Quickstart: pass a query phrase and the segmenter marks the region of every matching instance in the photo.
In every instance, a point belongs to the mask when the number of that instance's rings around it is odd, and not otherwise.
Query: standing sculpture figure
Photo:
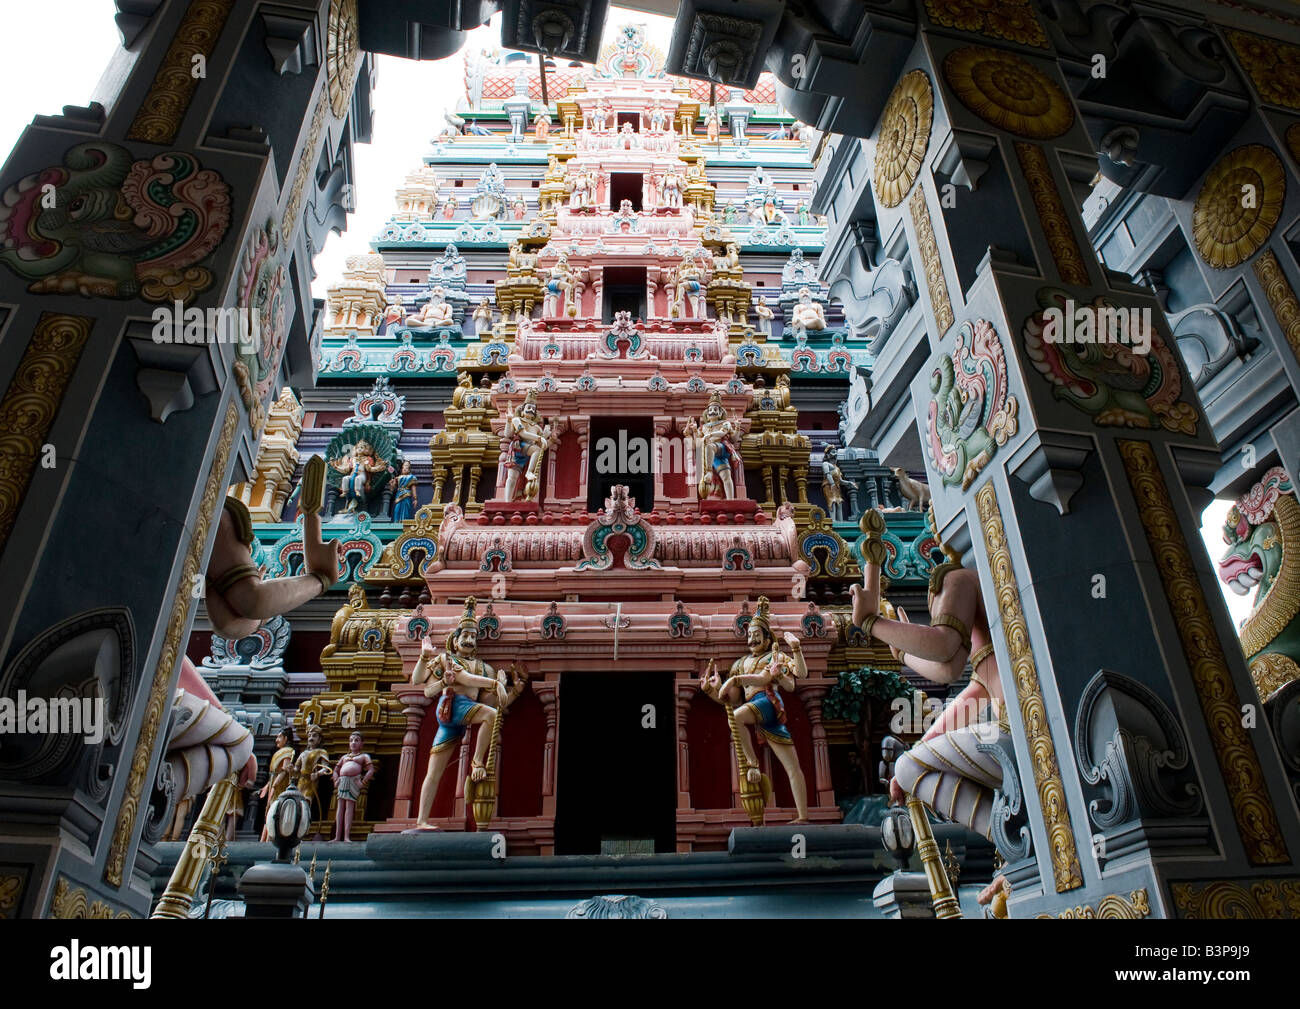
[[[736,756],[741,765],[742,794],[763,783],[763,777],[746,726],[754,726],[771,746],[787,774],[798,815],[791,824],[808,823],[807,788],[793,739],[786,724],[786,714],[778,687],[793,692],[797,679],[808,675],[799,639],[788,631],[783,637],[791,652],[783,653],[770,626],[769,600],[760,596],[757,609],[747,628],[747,642],[750,654],[735,661],[726,680],[722,682],[713,659],[700,683],[700,690],[730,709],[734,722],[739,728],[732,740],[740,746]]]
[[[573,290],[573,275],[565,254],[560,253],[556,263],[550,268],[546,282],[543,303],[543,317],[551,318],[560,317],[562,307]]]
[[[551,117],[545,107],[535,116],[534,123],[535,142],[544,143],[548,140],[551,123]]]
[[[721,400],[721,391],[714,389],[708,406],[697,424],[694,418],[688,421],[685,430],[686,435],[695,439],[697,450],[697,472],[701,474],[697,489],[698,497],[704,501],[720,488],[723,499],[732,500],[736,497],[733,469],[740,469],[741,463],[738,447],[740,432],[734,420],[729,417]]]
[[[516,671],[515,682],[508,685],[504,669],[499,675],[488,663],[476,657],[478,623],[475,615],[476,599],[469,597],[457,626],[447,635],[443,652],[438,652],[430,638],[424,637],[420,656],[412,673],[412,683],[425,685],[425,697],[437,698],[436,713],[438,727],[430,753],[428,769],[420,793],[416,829],[427,830],[438,829],[428,822],[442,776],[454,756],[456,747],[469,726],[493,722],[499,709],[479,700],[481,691],[490,691],[488,696],[504,709],[523,691],[527,678]],[[492,734],[480,728],[471,765],[470,782],[479,783],[487,778],[487,756]]]
[[[708,142],[716,144],[718,142],[720,133],[720,118],[716,106],[710,106],[705,123]]]
[[[336,831],[333,841],[349,841],[357,800],[376,772],[375,764],[367,753],[362,752],[363,740],[361,732],[352,732],[349,738],[349,751],[340,758],[333,775],[336,797]]]
[[[504,494],[507,501],[521,500],[532,501],[537,499],[540,488],[540,467],[551,438],[551,425],[539,416],[536,401],[537,391],[530,388],[521,407],[512,413],[507,423],[507,432],[510,438],[506,460],[507,473]],[[524,478],[523,488],[518,487],[521,474]]]
[[[834,446],[828,446],[825,450],[822,462],[823,483],[822,487],[828,506],[830,518],[833,523],[843,521],[843,475],[837,464],[837,451]]]
[[[392,520],[396,522],[403,522],[413,518],[416,510],[417,478],[412,472],[410,459],[402,461],[400,474],[395,478],[395,489],[392,501]]]
[[[476,333],[481,334],[489,332],[492,328],[493,318],[493,310],[489,300],[486,296],[481,298],[472,315]],[[511,242],[511,257],[510,261],[512,265],[517,264],[517,254],[514,250],[517,243]]]
[[[676,272],[676,311],[679,316],[683,314],[684,308],[689,307],[691,318],[701,317],[700,306],[700,299],[703,289],[700,270],[692,258],[688,256],[682,260]]]
[[[328,752],[322,746],[323,733],[318,725],[313,724],[308,727],[307,734],[308,748],[299,755],[294,765],[296,773],[295,787],[308,799],[311,806],[313,820],[324,819],[324,809],[318,805],[318,779],[332,773]]]
[[[268,811],[272,803],[289,785],[293,771],[295,754],[292,744],[291,730],[286,727],[278,732],[275,740],[277,748],[271,758],[268,769],[268,780],[259,792],[259,796],[264,800],[263,808]],[[261,841],[268,841],[268,828],[264,826],[261,835]]]

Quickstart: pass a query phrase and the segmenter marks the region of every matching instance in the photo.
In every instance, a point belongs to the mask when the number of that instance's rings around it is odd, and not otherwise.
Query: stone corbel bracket
[[[265,44],[276,72],[281,75],[301,73],[305,67],[318,65],[318,41],[315,18],[263,11],[261,15],[267,35]]]
[[[219,388],[218,373],[220,354],[214,342],[188,344],[154,342],[154,323],[134,319],[127,325],[126,338],[136,355],[139,365],[136,375],[137,385],[148,402],[151,419],[163,424],[173,412],[187,410],[193,405],[197,396],[213,392]]]
[[[1047,429],[1039,429],[1032,432],[1007,463],[1008,472],[1027,486],[1033,499],[1053,505],[1062,516],[1068,513],[1071,499],[1083,485],[1084,479],[1081,470],[1095,448],[1093,440],[1089,436]]]

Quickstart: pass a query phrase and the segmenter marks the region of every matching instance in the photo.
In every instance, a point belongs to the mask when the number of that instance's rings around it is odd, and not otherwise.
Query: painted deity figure
[[[409,328],[424,330],[434,330],[452,327],[454,323],[453,310],[451,304],[445,300],[445,290],[440,286],[436,286],[431,293],[430,299],[423,305],[418,313],[408,316],[406,323]]]
[[[792,324],[796,336],[808,330],[823,330],[827,327],[822,305],[812,298],[810,289],[806,286],[800,288],[798,301],[792,307]]]
[[[561,252],[556,262],[548,271],[543,300],[543,317],[561,317],[561,311],[567,301],[571,299],[574,287],[574,278],[565,253]]]
[[[657,99],[650,112],[650,131],[657,134],[665,131],[668,122],[666,112]]]
[[[1008,731],[1004,695],[977,572],[962,566],[957,553],[943,545],[946,560],[931,572],[928,595],[930,626],[910,624],[904,611],[880,600],[880,569],[888,554],[883,539],[885,520],[878,510],[870,509],[861,518],[864,565],[863,584],[853,586],[852,622],[866,634],[887,644],[896,659],[935,683],[950,684],[962,679],[968,659],[972,673],[968,684],[914,746],[897,760],[890,786],[891,800],[902,801],[908,794],[919,799],[941,818],[961,823],[989,839],[994,792],[1002,783],[1001,766],[992,754],[979,750],[978,743],[1004,742]]]
[[[479,333],[487,332],[491,329],[493,321],[493,315],[491,303],[487,297],[483,297],[473,312],[472,318],[475,324],[475,330]],[[515,250],[511,249],[512,263],[517,263],[517,259],[513,259]]]
[[[268,780],[259,792],[259,796],[264,800],[264,809],[269,810],[272,803],[289,786],[294,766],[295,754],[292,744],[292,733],[287,727],[281,729],[275,737],[276,749],[272,755],[268,767]],[[264,825],[261,835],[261,841],[267,841],[269,837],[268,830]]]
[[[844,481],[842,473],[837,464],[837,451],[834,446],[828,446],[825,450],[822,462],[822,487],[828,507],[831,522],[843,522],[843,489]]]
[[[435,710],[438,727],[431,750],[427,772],[420,793],[416,829],[427,830],[438,829],[428,822],[442,776],[450,763],[465,732],[472,725],[481,725],[471,763],[470,782],[479,783],[487,777],[488,748],[495,733],[488,731],[488,724],[521,693],[527,678],[516,669],[514,684],[508,684],[505,671],[495,672],[492,666],[476,656],[478,623],[475,615],[476,599],[469,597],[458,625],[449,632],[441,652],[436,649],[428,636],[424,637],[420,656],[412,673],[412,684],[423,684],[426,697],[438,698]],[[484,691],[497,707],[480,699]]]
[[[677,270],[675,308],[678,315],[682,314],[684,309],[689,307],[689,318],[701,317],[700,304],[703,288],[700,269],[689,255],[682,260]]]
[[[698,497],[703,501],[720,489],[723,499],[732,500],[737,496],[733,472],[742,465],[738,448],[741,433],[736,423],[727,413],[721,399],[721,391],[714,389],[709,403],[698,423],[692,418],[686,426],[685,433],[696,441],[697,471],[701,475],[697,488]]]
[[[758,330],[766,337],[770,339],[773,335],[773,325],[774,313],[765,300],[760,298],[755,300],[755,312],[758,317]]]
[[[396,522],[403,522],[412,519],[416,510],[417,490],[417,478],[412,472],[410,459],[402,461],[401,469],[394,482],[395,487],[392,502],[392,520]]]
[[[507,471],[504,492],[505,501],[536,501],[540,488],[540,472],[543,459],[551,440],[551,425],[539,416],[536,400],[537,389],[530,389],[520,407],[512,413],[507,423],[508,444],[505,461]],[[523,476],[523,486],[518,485]]]
[[[378,330],[378,335],[383,335],[395,327],[402,325],[405,318],[405,311],[401,294],[397,295],[392,303],[386,306]]]
[[[592,112],[592,118],[593,128],[596,133],[605,133],[608,127],[609,121],[609,110],[602,99],[599,99]]]
[[[551,117],[545,107],[534,117],[534,133],[535,141],[539,143],[544,143],[548,140],[551,123]]]
[[[450,196],[443,202],[442,215],[445,220],[450,220],[454,218],[459,206],[459,201],[455,196]]]
[[[669,172],[664,175],[662,183],[663,205],[670,209],[680,209],[683,205],[683,181],[681,176],[674,172]]]
[[[795,691],[797,678],[807,677],[808,673],[798,637],[788,632],[783,636],[790,652],[782,651],[770,624],[770,605],[767,597],[760,597],[755,615],[750,619],[746,636],[750,654],[734,661],[726,680],[722,682],[713,659],[700,683],[701,690],[716,701],[732,709],[734,720],[739,729],[734,735],[741,751],[737,755],[745,783],[750,786],[760,785],[763,776],[746,726],[753,726],[771,746],[787,775],[797,811],[793,824],[808,823],[807,786],[789,728],[780,690]]]
[[[367,753],[363,752],[363,738],[360,732],[352,732],[349,738],[349,750],[339,760],[333,774],[336,798],[336,831],[333,841],[349,841],[357,802],[362,792],[374,776],[376,769],[374,762]]]
[[[515,220],[523,220],[526,215],[527,207],[525,199],[521,196],[517,196],[511,204],[511,209],[512,215]]]
[[[720,118],[715,105],[711,106],[705,120],[706,134],[708,142],[716,144],[719,140],[720,130]]]
[[[351,512],[364,507],[369,493],[371,474],[381,472],[387,468],[383,461],[379,460],[369,442],[363,439],[356,442],[342,459],[331,460],[330,466],[343,475],[340,485],[340,493],[347,502],[346,511]]]
[[[327,750],[322,747],[323,735],[321,728],[313,723],[307,730],[307,740],[308,746],[297,758],[294,765],[296,787],[308,800],[311,805],[313,819],[322,819],[325,811],[319,807],[318,782],[320,777],[333,774]]]

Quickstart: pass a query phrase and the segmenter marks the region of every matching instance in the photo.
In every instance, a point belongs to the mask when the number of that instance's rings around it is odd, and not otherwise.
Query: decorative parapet
[[[345,338],[352,333],[363,333],[374,335],[384,314],[386,302],[385,291],[386,268],[382,257],[376,254],[363,254],[348,257],[342,280],[327,289],[325,322],[323,333],[324,337]]]

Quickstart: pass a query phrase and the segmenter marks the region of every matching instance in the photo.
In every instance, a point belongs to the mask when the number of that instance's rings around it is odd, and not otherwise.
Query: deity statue
[[[808,226],[810,218],[810,209],[807,201],[801,201],[797,209],[797,215],[799,226]]]
[[[318,804],[318,778],[333,774],[327,751],[322,746],[323,734],[321,728],[315,724],[311,724],[307,731],[308,748],[298,755],[294,765],[296,776],[295,784],[299,792],[307,798],[312,808],[312,819],[323,819],[324,811]]]
[[[738,245],[733,242],[729,242],[725,247],[725,255],[717,259],[717,269],[721,271],[739,274],[741,267],[739,256]]]
[[[395,479],[395,485],[391,508],[392,520],[396,522],[401,522],[409,520],[414,517],[417,500],[417,478],[412,472],[411,463],[409,459],[402,461],[400,472]]]
[[[758,298],[755,301],[755,312],[758,317],[758,329],[763,335],[769,339],[773,336],[773,324],[774,313],[764,299]]]
[[[764,199],[761,212],[764,224],[771,224],[776,223],[789,224],[789,219],[787,214],[778,207],[775,196],[769,195]]]
[[[408,316],[406,323],[408,328],[419,330],[430,331],[447,328],[454,326],[453,306],[445,299],[445,291],[443,287],[437,286],[432,290],[430,299],[423,305],[418,313]]]
[[[377,335],[382,335],[388,332],[391,328],[402,325],[405,317],[405,312],[402,295],[396,295],[393,302],[386,307],[377,330]]]
[[[662,107],[660,101],[656,100],[651,110],[649,123],[651,132],[658,134],[664,132],[668,122],[666,111]]]
[[[349,750],[339,760],[333,774],[336,798],[336,830],[333,841],[349,841],[357,800],[376,772],[375,764],[367,753],[362,752],[363,738],[360,732],[353,731],[349,738]]]
[[[571,300],[574,288],[574,277],[565,253],[560,252],[557,261],[550,269],[545,283],[543,303],[543,317],[553,318],[560,317],[562,308],[566,302]]]
[[[667,172],[663,177],[662,183],[663,205],[670,209],[680,209],[683,205],[683,178],[675,172]]]
[[[800,287],[799,294],[799,300],[792,306],[791,315],[792,327],[796,336],[808,330],[824,330],[826,326],[824,311],[820,303],[813,299],[809,287]]]
[[[837,464],[837,451],[834,446],[828,446],[823,454],[822,467],[823,480],[822,487],[828,506],[831,522],[843,522],[843,475]]]
[[[739,450],[740,431],[735,421],[729,417],[722,403],[720,390],[714,389],[709,403],[698,423],[693,417],[686,425],[685,434],[696,441],[697,461],[697,472],[701,474],[697,489],[698,497],[704,501],[720,490],[724,499],[733,500],[736,496],[734,472],[742,466]]]
[[[716,106],[710,106],[705,122],[707,139],[711,143],[718,143],[720,132],[720,118],[717,111]]]
[[[292,734],[289,728],[285,727],[278,732],[275,739],[277,749],[273,753],[268,766],[268,780],[259,792],[259,796],[264,800],[263,808],[269,811],[271,803],[289,786],[294,765],[295,753],[292,743]],[[268,841],[268,829],[264,825],[261,836],[262,841]]]
[[[329,463],[335,470],[343,475],[340,485],[340,493],[347,502],[346,511],[352,512],[364,507],[370,492],[370,474],[387,471],[388,467],[382,460],[378,459],[370,443],[365,440],[359,440],[341,458],[333,460]]]
[[[610,112],[603,99],[598,99],[597,103],[592,112],[592,120],[594,132],[599,133],[605,133],[608,127]]]
[[[445,220],[450,220],[454,218],[459,206],[459,200],[454,196],[450,196],[443,202],[442,215]]]
[[[701,317],[700,304],[703,287],[701,280],[701,272],[692,257],[687,256],[681,261],[676,272],[675,295],[675,310],[678,315],[682,314],[684,308],[689,306],[689,318]]]
[[[491,329],[493,322],[493,311],[489,300],[486,296],[481,298],[473,313],[472,317],[477,333],[485,333]],[[513,246],[517,243],[512,243],[511,256],[511,265],[517,264],[517,259]]]
[[[475,615],[476,599],[469,597],[458,625],[447,636],[443,651],[439,652],[427,636],[423,639],[420,657],[412,673],[411,683],[424,685],[425,697],[437,698],[436,713],[438,727],[430,753],[428,768],[420,793],[416,830],[438,829],[428,822],[441,778],[452,759],[463,735],[471,725],[494,722],[492,733],[479,729],[471,763],[470,782],[476,784],[486,781],[489,774],[489,744],[499,746],[499,713],[521,694],[528,680],[521,671],[513,668],[514,682],[509,683],[505,670],[494,672],[493,667],[476,656],[478,623]],[[496,702],[497,708],[479,699],[482,691],[489,691],[488,697]]]
[[[770,625],[770,605],[767,597],[759,597],[757,611],[747,627],[747,643],[750,654],[735,661],[726,680],[722,682],[713,659],[699,685],[703,692],[728,709],[742,786],[742,802],[745,794],[766,799],[771,787],[762,773],[746,726],[753,726],[772,747],[788,777],[797,812],[792,824],[808,823],[807,787],[793,739],[787,726],[784,706],[778,687],[792,692],[796,687],[796,679],[809,675],[798,637],[788,632],[783,637],[791,652],[783,653]],[[763,801],[756,803],[758,814],[755,822],[761,822]]]
[[[538,415],[536,389],[530,389],[521,405],[510,415],[506,429],[509,439],[505,462],[507,469],[504,496],[506,501],[524,500],[535,501],[539,493],[541,464],[551,439],[551,425]],[[521,474],[524,479],[523,488],[518,487]]]
[[[527,207],[525,199],[521,196],[518,196],[512,201],[511,208],[512,215],[515,220],[523,220],[526,215]]]
[[[626,150],[630,150],[639,145],[637,135],[631,123],[625,122],[620,127],[618,131],[618,140],[620,148]]]
[[[534,131],[535,141],[539,143],[544,143],[548,140],[551,123],[551,118],[547,110],[544,106],[541,111],[534,117]]]
[[[888,645],[894,658],[936,683],[951,684],[963,678],[969,656],[971,680],[911,749],[898,758],[890,785],[890,798],[897,803],[910,795],[926,804],[938,817],[965,825],[990,839],[994,791],[1002,785],[1001,766],[993,754],[980,750],[979,743],[1005,742],[1008,731],[1003,690],[977,573],[961,565],[958,553],[942,545],[946,560],[932,570],[928,594],[930,626],[910,624],[904,611],[881,599],[881,566],[887,558],[884,515],[872,508],[862,515],[863,584],[853,586],[852,622],[869,638],[874,637]],[[930,528],[935,529],[931,510]]]

